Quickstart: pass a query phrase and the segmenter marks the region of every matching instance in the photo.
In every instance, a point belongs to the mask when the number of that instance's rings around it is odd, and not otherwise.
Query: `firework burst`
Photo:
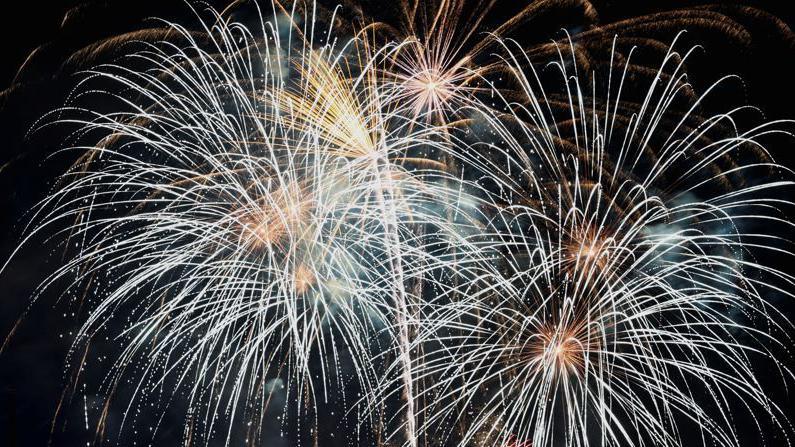
[[[437,129],[398,115],[381,105],[378,79],[367,66],[355,65],[355,41],[341,49],[312,43],[311,32],[298,26],[294,15],[262,20],[262,35],[217,16],[207,31],[208,49],[177,24],[169,24],[189,45],[145,44],[121,63],[92,69],[77,96],[97,94],[91,83],[113,86],[98,94],[117,102],[119,111],[107,115],[78,109],[60,110],[58,114],[87,114],[89,118],[59,120],[80,126],[75,139],[93,143],[73,147],[82,155],[53,196],[41,203],[31,235],[64,223],[72,258],[42,285],[43,290],[66,278],[74,283],[65,293],[90,310],[74,342],[75,360],[82,369],[90,343],[107,336],[120,340],[123,350],[115,359],[102,388],[108,397],[97,431],[103,432],[108,404],[121,380],[136,383],[124,419],[134,419],[144,405],[187,398],[187,444],[220,436],[230,443],[237,423],[257,427],[274,396],[274,384],[285,383],[286,401],[295,400],[315,418],[317,405],[339,392],[347,402],[359,399],[344,393],[352,384],[367,398],[379,394],[373,388],[380,369],[370,357],[394,346],[377,344],[386,325],[397,328],[395,347],[408,372],[408,307],[415,277],[433,285],[435,269],[452,267],[444,252],[467,224],[450,222],[446,215],[461,211],[462,187],[453,188],[444,171],[427,167],[408,169],[413,153],[438,147]],[[411,376],[402,374],[404,392],[411,403]],[[411,232],[416,225],[435,229],[428,237]],[[219,419],[229,420],[225,434],[216,434]],[[246,438],[255,443],[262,434],[254,427]],[[293,39],[280,40],[287,29]]]
[[[767,196],[770,190],[792,186],[790,181],[770,178],[787,170],[771,162],[760,140],[780,131],[773,122],[740,132],[735,124],[743,109],[705,118],[694,113],[703,97],[684,114],[669,112],[688,89],[682,67],[688,57],[669,52],[641,103],[622,102],[623,66],[612,67],[605,87],[582,85],[571,61],[563,57],[551,65],[559,81],[544,83],[524,53],[506,42],[507,62],[525,96],[520,103],[505,102],[508,114],[497,114],[484,107],[477,108],[492,138],[481,150],[494,162],[480,163],[481,175],[494,183],[498,212],[483,237],[482,249],[496,256],[499,274],[462,295],[468,298],[436,307],[415,343],[425,354],[415,362],[415,374],[431,383],[417,395],[429,404],[420,410],[426,437],[460,445],[684,445],[683,434],[694,427],[704,442],[724,446],[738,445],[738,436],[730,415],[733,402],[760,409],[780,428],[786,428],[785,412],[771,401],[755,377],[752,359],[764,357],[781,369],[773,353],[780,342],[773,333],[785,333],[766,295],[789,290],[794,279],[753,256],[786,253],[775,234],[751,230],[767,222],[786,223],[776,209],[790,204]],[[766,417],[753,413],[757,425]],[[767,179],[751,181],[763,171]]]

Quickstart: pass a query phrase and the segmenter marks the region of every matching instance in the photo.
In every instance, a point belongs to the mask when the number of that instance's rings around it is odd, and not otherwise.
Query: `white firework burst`
[[[626,65],[610,68],[607,83],[599,84],[591,73],[579,73],[566,48],[560,48],[560,59],[538,72],[525,53],[506,42],[506,63],[524,97],[515,103],[504,99],[504,115],[479,106],[476,110],[491,141],[483,144],[480,174],[493,184],[497,215],[481,238],[482,258],[497,257],[499,274],[458,295],[467,298],[435,306],[414,343],[421,354],[414,363],[414,377],[429,384],[418,392],[420,431],[440,444],[526,446],[686,445],[683,433],[696,433],[700,443],[727,446],[739,444],[732,410],[738,406],[763,410],[749,415],[761,428],[766,417],[780,428],[786,428],[786,413],[769,398],[755,375],[755,361],[763,359],[790,375],[773,353],[784,344],[776,337],[787,332],[768,298],[771,293],[790,295],[794,279],[755,256],[791,256],[776,232],[760,230],[769,224],[789,226],[779,208],[791,205],[778,191],[791,186],[787,170],[773,162],[761,142],[766,135],[785,133],[775,121],[740,132],[743,107],[715,116],[699,116],[703,95],[692,101],[683,66],[688,57],[669,51],[652,83],[636,102],[629,98]]]
[[[345,388],[361,389],[366,401],[379,392],[372,387],[382,373],[371,356],[395,349],[406,367],[400,378],[409,403],[413,393],[409,373],[410,304],[427,284],[447,287],[437,272],[442,269],[455,276],[465,256],[449,257],[447,247],[467,245],[462,236],[473,225],[465,219],[450,221],[449,214],[467,216],[473,209],[461,182],[449,176],[440,162],[423,158],[423,154],[443,150],[439,130],[384,106],[378,72],[360,52],[355,37],[338,49],[333,39],[315,43],[312,17],[302,29],[296,17],[274,7],[274,16],[252,29],[214,13],[201,38],[172,22],[172,42],[146,43],[119,63],[93,69],[77,90],[76,100],[93,94],[114,105],[112,114],[72,108],[57,111],[63,122],[77,124],[80,158],[53,194],[40,205],[30,237],[47,229],[59,228],[72,256],[42,286],[43,290],[62,280],[74,282],[63,295],[86,301],[87,316],[75,338],[74,356],[82,369],[89,344],[103,337],[115,337],[121,347],[103,385],[109,402],[121,381],[133,385],[124,419],[135,419],[141,408],[166,408],[173,399],[187,398],[186,443],[221,436],[231,443],[233,426],[259,426],[273,396],[275,384],[286,382],[287,401],[313,410],[331,394],[341,394],[350,404],[360,397],[346,396]],[[384,346],[377,344],[385,327],[399,328]],[[105,404],[97,429],[103,432],[109,403]],[[262,436],[258,428],[250,428],[248,438]],[[375,421],[367,414],[354,424]],[[221,418],[230,422],[218,435]]]

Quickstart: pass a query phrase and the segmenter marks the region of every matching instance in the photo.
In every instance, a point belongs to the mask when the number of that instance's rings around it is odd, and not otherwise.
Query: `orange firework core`
[[[436,109],[442,106],[453,95],[453,91],[449,77],[437,70],[433,69],[429,69],[421,72],[410,80],[408,87],[415,97],[416,109],[424,108],[430,110]]]
[[[591,332],[584,322],[573,322],[571,325],[549,326],[542,329],[533,337],[529,347],[529,354],[530,360],[537,364],[539,368],[552,372],[559,376],[567,376],[572,373],[578,375],[585,370],[587,357],[599,349],[599,340],[598,335]]]
[[[564,245],[566,263],[571,266],[576,265],[587,268],[594,266],[603,269],[607,267],[610,259],[608,238],[595,234],[594,231],[586,229],[577,232],[569,236],[569,242]]]
[[[301,238],[302,227],[308,220],[312,205],[312,201],[307,199],[297,184],[290,184],[276,190],[265,198],[260,206],[254,209],[246,209],[241,219],[244,235],[249,245],[259,248],[269,247],[273,248],[284,249],[284,241],[288,238]]]
[[[297,266],[294,273],[294,288],[296,293],[300,294],[304,294],[310,290],[316,279],[314,271],[310,267],[303,263]]]

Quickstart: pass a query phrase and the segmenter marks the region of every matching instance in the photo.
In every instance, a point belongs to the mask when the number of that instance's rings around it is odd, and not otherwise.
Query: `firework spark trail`
[[[366,40],[361,40],[365,57],[363,75],[352,82],[358,89],[348,89],[346,78],[335,68],[321,61],[312,65],[314,71],[307,78],[308,92],[304,91],[290,95],[290,104],[307,126],[318,126],[324,130],[320,132],[340,151],[340,155],[363,167],[362,171],[372,176],[375,185],[375,199],[380,209],[383,225],[388,272],[392,275],[394,288],[395,324],[397,335],[397,357],[402,365],[400,375],[405,404],[405,436],[410,446],[417,446],[415,422],[413,380],[411,373],[411,333],[414,325],[412,316],[409,312],[409,294],[406,288],[408,280],[405,276],[405,249],[401,241],[399,212],[394,205],[404,189],[394,184],[394,180],[407,177],[405,169],[391,160],[390,153],[394,153],[383,126],[390,123],[397,128],[392,131],[405,134],[402,138],[410,141],[412,132],[428,133],[425,126],[420,126],[412,119],[406,120],[401,113],[401,102],[379,88],[379,71],[375,69],[384,49],[373,50]],[[428,127],[434,131],[424,136],[428,139],[417,146],[426,151],[434,149],[444,152],[446,148],[433,141],[442,128]],[[399,160],[421,165],[440,165],[444,171],[444,163],[425,158],[400,155]],[[423,226],[440,224],[430,221],[420,222]],[[445,180],[444,191],[450,191],[451,185]],[[388,107],[381,102],[382,97],[387,98]],[[405,154],[412,148],[404,148],[399,154]],[[356,95],[357,91],[364,91],[364,95]],[[371,117],[380,117],[374,123]]]
[[[381,49],[387,62],[381,71],[385,79],[385,104],[395,108],[398,113],[437,127],[441,132],[447,148],[440,151],[440,157],[445,169],[454,173],[457,169],[454,162],[463,151],[450,149],[459,142],[454,143],[450,133],[449,123],[459,118],[458,112],[463,106],[472,104],[472,97],[484,90],[472,84],[495,68],[489,64],[481,66],[473,65],[473,60],[492,39],[485,39],[467,49],[492,3],[471,14],[462,14],[465,2],[444,0],[440,2],[400,2],[403,15],[403,29],[397,33],[397,43],[389,42]],[[399,354],[401,374],[405,397],[405,436],[410,447],[417,447],[419,443],[416,427],[416,417],[411,352],[412,334],[417,326],[411,322],[398,320]],[[412,319],[405,298],[398,303],[398,312]],[[421,277],[415,283],[416,290],[422,291],[423,286]],[[447,216],[449,221],[455,221],[455,213],[449,212]],[[451,287],[457,288],[454,280]],[[471,21],[463,19],[471,16]],[[398,266],[395,271],[403,270]],[[422,312],[420,305],[417,312]]]
[[[410,316],[408,312],[408,299],[404,274],[404,255],[399,232],[399,216],[394,204],[400,189],[393,184],[393,178],[405,177],[406,172],[389,160],[389,146],[384,135],[385,130],[382,126],[388,119],[371,122],[371,116],[382,117],[384,110],[378,100],[380,96],[371,72],[365,69],[366,76],[362,81],[366,94],[363,105],[355,92],[348,88],[346,79],[333,67],[321,62],[312,65],[314,71],[307,77],[309,93],[301,92],[291,96],[291,103],[308,126],[320,126],[323,130],[320,135],[328,136],[333,146],[340,148],[342,156],[363,167],[364,172],[371,173],[375,184],[375,199],[380,210],[385,237],[387,270],[392,277],[393,291],[397,332],[398,358],[403,366],[400,374],[406,406],[406,436],[410,445],[416,446],[416,432],[414,427],[413,390],[411,373],[410,336]],[[373,110],[373,115],[365,116],[368,110]],[[308,104],[306,98],[314,98]]]
[[[91,82],[108,83],[121,87],[98,92],[120,104],[119,111],[105,115],[88,110],[59,110],[58,115],[87,114],[89,118],[59,120],[82,126],[75,139],[100,142],[70,149],[84,153],[57,191],[40,205],[30,237],[48,228],[62,227],[55,237],[68,236],[69,245],[76,244],[76,254],[41,285],[43,291],[65,277],[76,277],[63,296],[81,296],[79,288],[96,289],[89,313],[76,337],[75,348],[107,333],[124,340],[124,347],[110,370],[104,386],[109,400],[120,380],[135,379],[136,387],[124,415],[134,420],[135,405],[169,383],[175,390],[188,389],[189,415],[203,415],[204,435],[208,443],[221,416],[230,422],[224,438],[229,444],[236,419],[256,420],[271,398],[265,380],[283,373],[296,381],[296,396],[312,405],[328,396],[329,385],[344,393],[340,351],[347,352],[366,399],[378,394],[372,387],[377,375],[368,344],[377,327],[395,317],[408,402],[412,401],[408,331],[406,282],[438,269],[457,270],[448,257],[434,255],[408,228],[416,223],[433,229],[448,245],[467,246],[459,236],[464,225],[442,218],[461,201],[462,188],[441,169],[408,170],[401,165],[410,151],[441,146],[433,127],[382,108],[375,72],[364,66],[359,75],[346,76],[347,54],[351,47],[313,46],[311,32],[301,29],[302,41],[280,41],[283,23],[262,20],[262,37],[240,24],[216,18],[205,30],[211,47],[202,47],[178,24],[167,24],[189,43],[185,48],[166,43],[148,44],[122,62],[93,69],[74,100],[96,93]],[[312,358],[320,359],[319,381],[313,378]],[[456,214],[467,215],[473,210],[455,208]],[[121,322],[125,330],[114,334],[113,327]],[[194,440],[201,432],[191,429]]]
[[[757,406],[786,433],[786,413],[768,398],[755,376],[751,358],[766,357],[788,377],[792,377],[770,350],[782,344],[774,333],[787,333],[771,304],[763,298],[768,290],[790,296],[794,278],[753,258],[754,253],[790,254],[775,234],[743,230],[753,223],[789,224],[777,211],[791,202],[769,196],[770,192],[792,186],[792,181],[769,179],[748,184],[731,180],[755,172],[790,172],[771,161],[760,139],[782,132],[775,121],[741,132],[737,130],[742,108],[711,117],[698,117],[695,111],[704,96],[666,126],[664,117],[688,88],[683,67],[688,57],[669,52],[641,103],[622,102],[622,67],[612,67],[605,94],[594,84],[589,94],[562,48],[559,61],[551,65],[558,75],[558,85],[543,82],[525,54],[506,42],[506,62],[526,97],[521,104],[504,101],[508,114],[500,114],[485,106],[474,109],[494,136],[487,149],[494,160],[474,166],[495,183],[499,213],[486,233],[479,235],[484,252],[501,254],[502,272],[491,279],[486,265],[483,285],[469,287],[461,301],[435,306],[414,345],[427,349],[415,362],[415,378],[428,378],[430,385],[417,393],[432,402],[419,410],[425,420],[419,431],[430,437],[465,445],[683,445],[680,428],[684,420],[698,428],[704,441],[730,447],[739,443],[729,410],[734,398],[750,409]],[[741,312],[750,322],[735,321],[730,312]],[[732,169],[715,169],[730,155]],[[563,99],[550,100],[549,92],[563,90]],[[748,153],[760,161],[740,163]],[[756,319],[768,326],[770,333],[751,322]],[[763,417],[750,413],[757,425]]]

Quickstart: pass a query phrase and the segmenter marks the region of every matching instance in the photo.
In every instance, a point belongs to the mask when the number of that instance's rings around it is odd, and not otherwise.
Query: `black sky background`
[[[165,17],[178,20],[190,20],[191,15],[182,0],[113,0],[82,2],[78,0],[38,1],[4,1],[0,13],[0,91],[7,89],[0,96],[0,263],[4,262],[18,242],[27,221],[26,213],[36,201],[43,198],[54,179],[68,164],[68,160],[56,158],[45,162],[46,155],[59,148],[60,136],[56,130],[27,135],[32,124],[45,113],[61,105],[77,79],[59,67],[65,57],[73,51],[105,37],[140,28],[147,17]],[[87,438],[80,404],[61,409],[65,415],[51,439],[51,424],[67,378],[63,363],[69,344],[69,333],[77,324],[64,308],[48,301],[57,298],[46,294],[24,319],[19,320],[30,304],[30,292],[59,259],[50,246],[38,244],[23,251],[0,277],[0,343],[14,333],[0,353],[0,446],[61,446],[86,445]],[[726,93],[734,96],[729,103],[745,102],[759,106],[769,119],[795,118],[795,48],[769,25],[747,24],[754,41],[743,49],[723,39],[693,32],[685,36],[683,48],[690,42],[705,43],[705,51],[689,68],[695,82],[704,85],[727,73],[741,74],[746,84]],[[606,23],[653,12],[711,3],[692,1],[672,1],[604,0],[595,2],[601,23]],[[724,5],[750,5],[765,9],[795,29],[795,12],[789,10],[789,1],[770,0],[753,2],[725,2]],[[771,147],[774,157],[784,165],[795,168],[795,141],[782,140]],[[792,399],[779,385],[776,370],[762,376],[781,397],[778,402],[792,409]],[[161,446],[177,445],[182,427],[176,427],[158,438]],[[765,440],[772,447],[786,446],[782,439],[772,436]],[[82,3],[86,5],[62,25],[66,13]],[[780,306],[788,315],[793,316],[793,303],[783,301]],[[31,63],[25,65],[26,59],[35,48],[41,48]],[[791,367],[795,366],[791,356],[783,360]],[[794,274],[795,266],[779,266]]]

